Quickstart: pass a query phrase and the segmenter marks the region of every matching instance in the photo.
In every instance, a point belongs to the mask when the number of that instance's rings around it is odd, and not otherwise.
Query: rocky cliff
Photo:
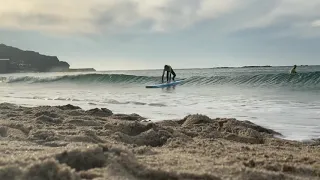
[[[40,72],[61,71],[65,71],[69,70],[70,65],[67,62],[61,61],[55,56],[51,56],[43,55],[37,52],[31,51],[26,51],[13,47],[2,44],[0,44],[0,59],[10,59],[10,61],[9,66],[7,72]]]

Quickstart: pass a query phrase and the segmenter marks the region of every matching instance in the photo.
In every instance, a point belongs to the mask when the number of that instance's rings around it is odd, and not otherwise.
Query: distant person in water
[[[164,75],[166,71],[167,73],[166,77],[167,75],[167,83],[171,81],[171,73],[173,76],[172,78],[173,82],[176,76],[175,72],[174,71],[171,66],[167,65],[165,65],[164,68],[162,76],[162,84],[164,81]]]
[[[294,65],[295,66],[291,69],[290,74],[296,74],[296,67],[298,66]]]

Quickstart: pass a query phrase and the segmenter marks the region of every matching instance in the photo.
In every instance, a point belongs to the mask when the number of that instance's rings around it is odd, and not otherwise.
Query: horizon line
[[[217,69],[240,68],[264,68],[281,67],[291,67],[294,65],[278,65],[274,66],[270,65],[260,65],[262,66],[256,65],[247,65],[243,66],[218,66],[207,68],[209,67],[204,67],[186,68],[177,68],[174,70],[181,70],[198,69]],[[152,68],[148,69],[125,69],[107,70],[96,70],[97,72],[106,71],[136,71],[153,70],[164,70],[161,68]],[[313,64],[315,65],[310,64],[306,64],[304,65],[298,65],[298,67],[315,66],[320,66],[320,64]],[[75,69],[77,69],[76,67]],[[94,67],[93,69],[95,69]]]

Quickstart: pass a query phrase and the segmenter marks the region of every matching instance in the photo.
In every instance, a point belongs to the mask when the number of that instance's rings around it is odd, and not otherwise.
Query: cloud
[[[320,27],[320,20],[316,20],[312,22],[311,25],[313,27]]]
[[[223,28],[224,26],[226,31],[233,31],[267,27],[280,25],[285,26],[290,30],[299,33],[312,33],[312,27],[318,26],[318,20],[320,16],[320,0],[271,0],[267,1],[255,0],[159,0],[92,0],[88,1],[82,0],[57,0],[53,1],[35,0],[0,0],[1,4],[6,4],[0,7],[0,28],[10,29],[29,30],[54,33],[68,33],[76,34],[81,33],[96,34],[130,32],[170,32],[184,29],[189,27],[193,27],[202,22],[219,22],[216,28]],[[304,31],[303,28],[311,28]]]
[[[0,7],[0,26],[3,28],[13,29],[28,30],[34,30],[54,32],[62,33],[87,32],[93,32],[96,30],[92,27],[90,22],[93,18],[90,14],[89,9],[92,4],[84,1],[78,2],[74,0],[62,1],[53,1],[31,0],[26,1],[22,0],[0,0],[5,2],[0,4],[7,4],[5,6]]]
[[[320,11],[317,10],[320,8],[320,1],[318,0],[311,0],[307,1],[299,0],[275,0],[274,2],[270,1],[273,6],[269,7],[269,11],[264,14],[260,16],[255,18],[255,20],[250,23],[252,27],[262,27],[269,26],[273,24],[282,23],[294,23],[299,22],[320,16]],[[287,20],[292,20],[290,21]]]
[[[305,37],[317,35],[318,37],[319,33],[315,29],[310,26],[315,26],[316,21],[320,16],[320,0],[311,0],[307,1],[299,0],[269,0],[269,6],[266,6],[265,13],[257,15],[249,21],[245,23],[240,27],[243,29],[260,29],[274,27],[280,27],[277,32],[274,33],[281,36],[286,36]]]
[[[89,1],[69,0],[65,1],[61,0],[52,1],[34,0],[0,0],[6,2],[1,2],[7,6],[0,6],[0,28],[30,30],[48,31],[66,33],[97,33],[105,30],[117,32],[129,27],[141,26],[151,31],[168,31],[186,28],[202,20],[216,18],[232,10],[237,4],[235,0],[220,0],[216,1],[206,0],[160,0],[156,1],[144,0],[93,0]]]

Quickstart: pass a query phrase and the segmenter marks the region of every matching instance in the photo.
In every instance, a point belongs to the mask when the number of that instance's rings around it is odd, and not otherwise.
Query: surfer
[[[298,66],[294,65],[295,66],[291,69],[290,74],[296,74],[296,67]]]
[[[173,75],[172,79],[174,82],[174,77],[175,79],[176,75],[174,71],[171,66],[167,65],[165,65],[164,68],[162,76],[162,84],[164,81],[164,75],[166,71],[167,73],[166,77],[167,75],[167,82],[171,81],[171,73]]]

